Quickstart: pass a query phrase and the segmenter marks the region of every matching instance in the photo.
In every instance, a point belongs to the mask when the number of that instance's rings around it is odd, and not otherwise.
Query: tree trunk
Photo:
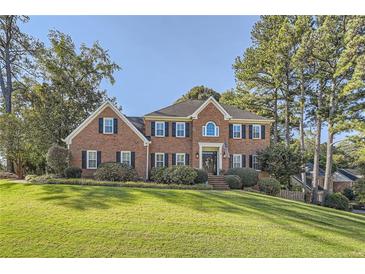
[[[304,81],[303,72],[302,70],[301,77],[301,87],[300,106],[300,147],[301,155],[303,158],[304,159],[305,148],[304,135],[304,122],[305,102],[305,88]],[[303,160],[302,166],[301,179],[304,185],[306,185],[306,177],[305,166],[306,164]]]
[[[289,146],[290,144],[290,118],[289,103],[291,98],[290,97],[290,86],[289,73],[287,70],[286,75],[286,85],[285,104],[285,135],[286,145]],[[288,68],[287,69],[288,71]]]
[[[274,125],[274,142],[275,144],[278,143],[279,139],[278,132],[278,93],[277,89],[275,89],[274,94],[274,118],[275,122]]]
[[[333,152],[333,141],[334,137],[333,126],[333,117],[335,113],[336,108],[335,95],[335,83],[333,83],[333,84],[330,96],[330,100],[329,105],[330,105],[328,122],[328,136],[327,140],[326,161],[326,166],[324,184],[324,190],[327,192],[331,193],[332,191],[332,174]]]

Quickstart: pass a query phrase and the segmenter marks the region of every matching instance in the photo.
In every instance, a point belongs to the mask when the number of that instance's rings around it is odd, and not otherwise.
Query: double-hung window
[[[97,167],[97,151],[92,150],[88,150],[90,151],[87,151],[87,169],[96,169]]]
[[[156,153],[155,156],[155,167],[164,167],[165,165],[165,154],[163,153]]]
[[[176,153],[176,164],[177,166],[181,165],[185,165],[185,153]]]
[[[185,137],[185,122],[176,122],[176,137]]]
[[[121,151],[121,163],[124,164],[131,166],[131,152],[129,151]]]
[[[239,124],[233,124],[233,138],[236,139],[240,139],[241,137],[241,125]]]
[[[235,168],[241,168],[242,166],[242,155],[238,154],[233,154],[233,158],[232,161],[233,159],[232,167]]]
[[[113,127],[114,121],[114,119],[112,118],[104,118],[103,125],[104,123],[103,133],[106,134],[112,134],[114,131]]]
[[[160,137],[165,136],[165,122],[156,122],[155,125],[155,136],[156,136]]]
[[[253,125],[252,128],[252,135],[253,139],[261,139],[261,125]]]
[[[253,169],[258,170],[260,170],[260,165],[258,160],[258,156],[257,155],[253,155],[252,158],[252,165]]]

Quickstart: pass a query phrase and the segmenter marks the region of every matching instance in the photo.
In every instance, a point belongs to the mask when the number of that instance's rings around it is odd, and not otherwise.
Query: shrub
[[[67,178],[81,178],[82,171],[83,170],[78,167],[67,167],[64,171],[64,176]]]
[[[47,174],[39,176],[35,175],[27,175],[25,179],[30,182],[33,183],[39,183],[43,184],[48,182],[48,180],[53,179],[57,179],[61,178],[61,176],[56,174]]]
[[[230,189],[242,189],[242,185],[240,177],[236,175],[226,175],[224,178],[226,183],[229,185]]]
[[[26,175],[25,178],[26,181],[30,181],[30,182],[34,179],[38,177],[38,176],[33,174],[31,175]]]
[[[259,180],[258,185],[260,191],[264,193],[270,195],[275,196],[280,193],[281,186],[279,181],[273,178],[263,178]]]
[[[47,161],[47,165],[57,174],[62,174],[63,176],[63,171],[67,168],[69,159],[69,150],[56,144],[54,144],[48,150],[46,159]]]
[[[197,176],[197,172],[191,167],[187,166],[174,166],[168,168],[164,170],[163,175],[163,182],[169,184],[185,184],[189,185],[190,184],[194,184],[194,181]]]
[[[94,174],[94,176],[97,180],[112,181],[129,181],[134,180],[137,178],[137,174],[135,170],[131,167],[128,165],[120,163],[113,163],[109,162],[111,163],[105,163],[101,164]]]
[[[0,179],[18,179],[18,176],[16,174],[8,172],[0,172]]]
[[[248,187],[256,185],[258,181],[258,172],[255,170],[251,168],[232,168],[227,171],[226,175],[236,175],[240,177],[243,187]]]
[[[361,204],[365,204],[365,178],[362,178],[355,181],[354,189],[354,193],[356,197],[356,200]]]
[[[194,181],[195,184],[202,184],[207,182],[208,180],[208,174],[205,170],[201,169],[195,169],[195,170],[197,174],[197,175]]]
[[[164,179],[163,174],[164,176],[164,171],[168,168],[164,167],[153,167],[151,170],[151,172],[150,179],[155,182],[158,182],[163,183]]]
[[[347,197],[340,193],[331,193],[333,194],[329,194],[325,197],[324,206],[337,209],[344,210],[349,210],[349,201]]]
[[[355,199],[355,195],[353,190],[350,188],[345,188],[342,193],[345,197],[346,197],[351,201]]]

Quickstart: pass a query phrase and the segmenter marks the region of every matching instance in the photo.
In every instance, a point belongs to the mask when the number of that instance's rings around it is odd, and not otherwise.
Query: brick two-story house
[[[172,105],[148,114],[142,117],[128,117],[123,114],[109,102],[104,103],[65,139],[71,154],[71,165],[82,168],[84,177],[92,176],[99,164],[103,162],[121,162],[126,163],[134,167],[141,178],[148,179],[149,173],[152,167],[159,166],[186,165],[207,170],[210,174],[219,174],[231,167],[251,167],[259,170],[256,153],[269,145],[271,120],[229,105],[221,104],[211,97],[206,100],[190,100]]]

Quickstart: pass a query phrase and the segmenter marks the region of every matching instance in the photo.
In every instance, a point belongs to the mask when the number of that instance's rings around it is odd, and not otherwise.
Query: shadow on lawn
[[[41,193],[42,197],[38,200],[45,201],[54,201],[57,205],[61,205],[79,210],[84,210],[96,208],[97,209],[106,209],[116,205],[119,203],[132,203],[135,199],[134,195],[130,192],[124,191],[121,189],[116,189],[112,187],[81,186],[53,185],[42,185],[43,192]]]

